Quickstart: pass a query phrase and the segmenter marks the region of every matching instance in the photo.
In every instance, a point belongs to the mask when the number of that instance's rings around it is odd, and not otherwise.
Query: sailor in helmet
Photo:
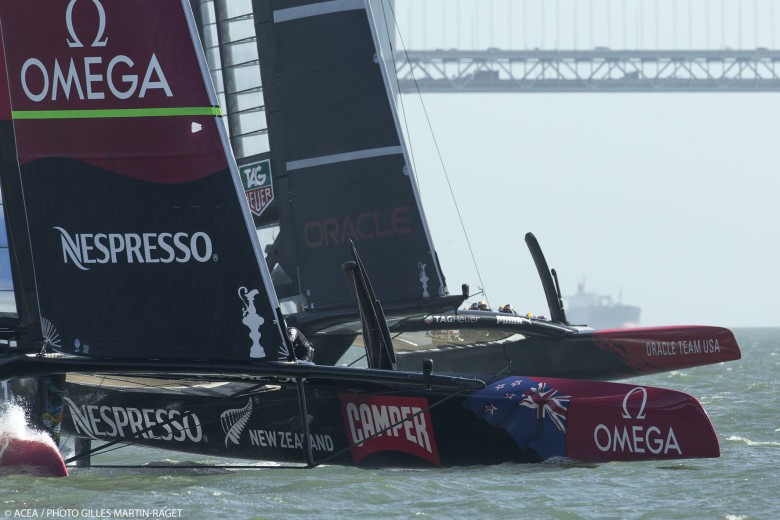
[[[504,313],[516,315],[517,313],[511,304],[507,304],[499,307],[499,312]]]
[[[483,299],[484,300],[480,300],[477,302],[472,304],[469,308],[471,310],[487,310],[489,311],[490,309],[487,305],[486,301]]]
[[[288,327],[287,329],[288,335],[293,346],[295,356],[298,361],[311,362],[314,355],[314,349],[311,343],[300,330],[295,327]]]

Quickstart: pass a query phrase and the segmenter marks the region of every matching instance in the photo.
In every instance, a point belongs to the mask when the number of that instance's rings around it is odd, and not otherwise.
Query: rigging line
[[[363,355],[353,361],[347,365],[345,366],[349,367],[353,366],[356,363],[366,358],[366,354],[363,354]]]
[[[419,85],[411,65],[411,61],[408,54],[393,7],[390,4],[390,8],[395,23],[402,48],[407,61],[410,65],[410,72],[415,85],[415,89],[420,101],[428,127],[432,137],[439,161],[441,165],[462,230],[467,243],[468,249],[478,277],[486,302],[489,307],[489,300],[473,250],[454,192],[433,128],[420,90]],[[399,98],[402,99],[400,91],[400,82],[399,85]],[[397,71],[396,67],[396,80],[398,83]],[[416,175],[414,175],[415,182],[417,182]],[[411,143],[410,145],[410,155],[411,153]],[[382,4],[384,10],[384,1]]]
[[[103,449],[112,443],[104,444],[98,447],[93,449],[86,453],[78,454],[70,458],[65,460],[66,464],[73,461],[76,461],[86,456],[106,454],[119,449],[129,447],[135,444],[131,442],[124,442],[126,443],[114,446],[109,449]]]
[[[491,384],[497,380],[499,376],[510,373],[511,369],[511,361],[509,361],[507,365],[502,369],[495,373],[490,380],[484,382],[486,387],[490,384]]]

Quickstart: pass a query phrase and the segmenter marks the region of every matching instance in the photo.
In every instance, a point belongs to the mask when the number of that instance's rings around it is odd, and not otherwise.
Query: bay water
[[[351,518],[660,518],[716,518],[727,519],[778,518],[780,508],[780,328],[747,328],[734,330],[744,356],[738,361],[631,379],[631,383],[663,387],[686,392],[699,399],[712,420],[721,445],[720,459],[593,464],[552,463],[518,464],[439,469],[363,469],[328,465],[311,469],[241,469],[176,467],[193,464],[245,464],[245,461],[227,460],[128,446],[94,458],[92,463],[104,465],[170,464],[160,469],[110,468],[73,468],[69,477],[57,479],[23,475],[0,476],[0,518],[231,518],[248,519]]]

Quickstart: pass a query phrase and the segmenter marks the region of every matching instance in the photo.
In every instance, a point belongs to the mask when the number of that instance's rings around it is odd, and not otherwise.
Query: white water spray
[[[9,438],[13,438],[38,441],[47,444],[56,449],[56,445],[49,435],[43,432],[30,428],[27,422],[26,415],[24,409],[16,403],[5,401],[0,404],[0,461],[8,444]]]

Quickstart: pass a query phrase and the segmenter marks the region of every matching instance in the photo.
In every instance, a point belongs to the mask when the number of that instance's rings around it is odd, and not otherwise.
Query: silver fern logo
[[[229,440],[236,445],[240,445],[240,437],[244,430],[251,416],[252,410],[252,401],[250,397],[246,406],[239,409],[233,409],[227,410],[220,415],[221,426],[225,435],[225,445],[227,448]]]

